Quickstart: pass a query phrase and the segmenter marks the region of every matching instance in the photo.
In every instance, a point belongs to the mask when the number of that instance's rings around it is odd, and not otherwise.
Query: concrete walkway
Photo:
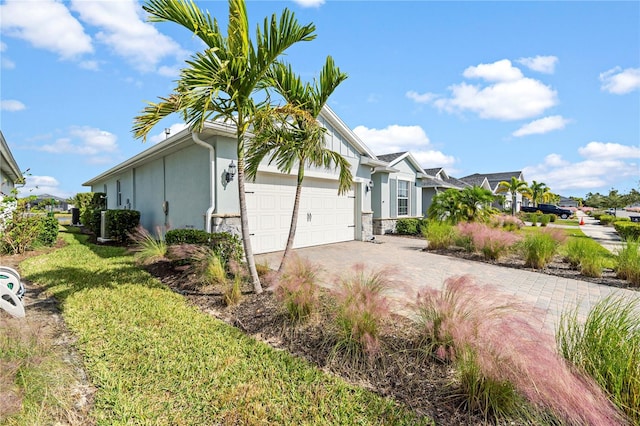
[[[448,277],[461,275],[472,275],[478,283],[493,286],[507,294],[513,295],[521,300],[545,311],[544,324],[551,330],[555,330],[562,312],[578,308],[579,317],[584,318],[592,306],[613,293],[627,298],[640,297],[640,292],[625,290],[578,280],[559,277],[520,269],[508,268],[425,252],[426,240],[385,235],[375,237],[377,243],[354,241],[297,249],[293,251],[298,255],[308,259],[322,267],[321,280],[328,288],[341,276],[345,276],[351,272],[354,265],[361,263],[370,271],[388,267],[392,272],[394,292],[391,296],[395,301],[395,310],[400,313],[406,313],[406,303],[414,300],[417,291],[424,287],[439,289]],[[267,262],[271,267],[278,268],[283,252],[257,255],[255,260],[260,263]],[[588,225],[585,217],[585,225],[581,226],[584,233],[590,236],[602,231],[590,227],[601,227],[592,223]]]

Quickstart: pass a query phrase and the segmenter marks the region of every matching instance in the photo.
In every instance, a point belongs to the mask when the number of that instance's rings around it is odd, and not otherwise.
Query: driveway
[[[617,294],[627,298],[640,296],[639,292],[621,289],[519,269],[506,268],[422,251],[426,244],[426,240],[386,235],[376,237],[376,243],[356,241],[304,248],[293,250],[297,255],[308,259],[322,267],[321,280],[325,286],[330,287],[338,278],[351,272],[353,266],[360,263],[370,270],[387,268],[393,271],[392,277],[394,290],[391,295],[395,303],[395,310],[400,313],[407,313],[406,304],[413,301],[418,290],[427,287],[439,289],[448,277],[468,274],[474,277],[477,283],[493,287],[545,311],[544,325],[555,331],[562,312],[578,308],[579,317],[585,317],[591,307],[604,298],[612,294]],[[278,268],[283,252],[256,255],[256,262],[267,262],[271,267]]]

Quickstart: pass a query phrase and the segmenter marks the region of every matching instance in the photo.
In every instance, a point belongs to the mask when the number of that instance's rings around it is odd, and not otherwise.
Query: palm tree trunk
[[[304,174],[303,170],[302,165],[299,165],[297,183],[293,209],[289,233],[288,237],[287,242],[281,263],[278,270],[278,274],[281,274],[285,266],[293,246],[296,232],[300,201],[301,197],[302,185]]]
[[[241,225],[242,239],[245,255],[251,278],[255,293],[259,294],[263,292],[262,286],[257,271],[251,244],[246,205],[245,180],[245,168],[244,145],[241,140],[243,136],[239,133],[238,138],[238,161],[237,170],[240,211]]]

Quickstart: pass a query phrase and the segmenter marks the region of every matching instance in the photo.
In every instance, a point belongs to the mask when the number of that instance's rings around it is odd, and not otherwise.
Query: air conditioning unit
[[[106,242],[111,241],[108,231],[106,214],[107,212],[105,211],[101,211],[100,230],[100,236],[97,238],[98,242]]]

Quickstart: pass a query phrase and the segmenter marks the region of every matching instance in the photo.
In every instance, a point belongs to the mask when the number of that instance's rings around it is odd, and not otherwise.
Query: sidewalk
[[[600,225],[598,221],[592,217],[583,213],[582,211],[577,211],[578,221],[581,217],[585,224],[580,226],[580,228],[584,234],[596,241],[613,253],[617,253],[618,250],[622,248],[623,244],[622,241],[613,227]]]

